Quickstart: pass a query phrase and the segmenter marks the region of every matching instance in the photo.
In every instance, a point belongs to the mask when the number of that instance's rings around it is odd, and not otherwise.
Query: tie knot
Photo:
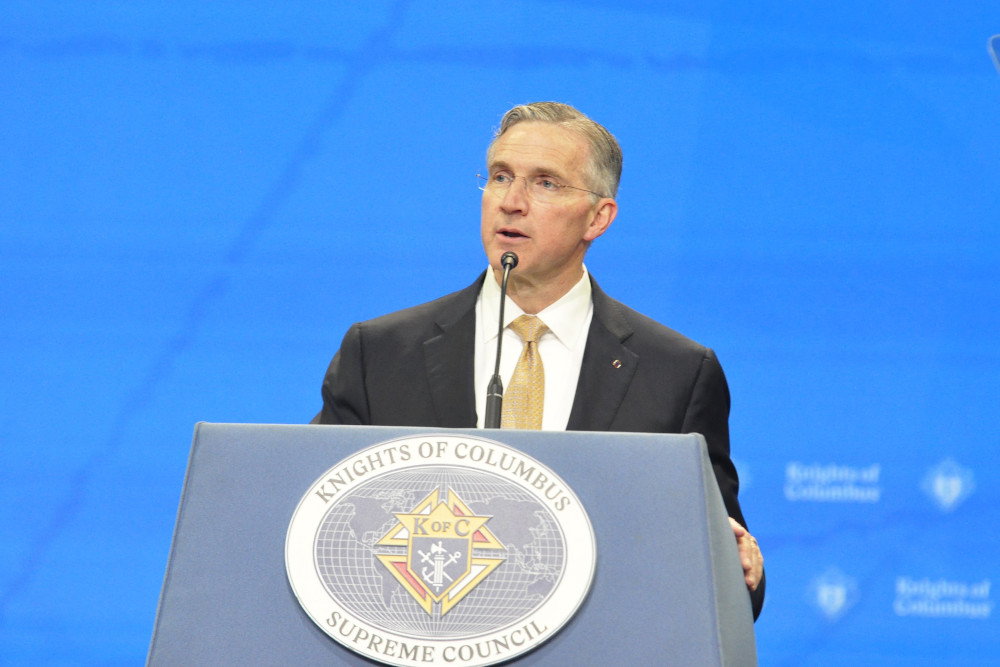
[[[508,325],[525,343],[535,342],[549,329],[537,316],[531,315],[521,315]]]

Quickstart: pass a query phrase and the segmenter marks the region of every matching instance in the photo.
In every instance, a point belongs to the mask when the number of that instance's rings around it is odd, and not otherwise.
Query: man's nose
[[[501,199],[501,206],[505,211],[510,212],[526,209],[528,204],[528,188],[527,177],[523,176],[515,176],[509,187],[504,193]],[[522,183],[518,184],[519,179]]]

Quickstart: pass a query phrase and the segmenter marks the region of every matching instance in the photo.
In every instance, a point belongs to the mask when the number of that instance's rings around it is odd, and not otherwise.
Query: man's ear
[[[584,236],[585,241],[592,241],[603,234],[610,226],[616,217],[618,208],[615,200],[610,198],[602,198],[598,202],[592,219]]]

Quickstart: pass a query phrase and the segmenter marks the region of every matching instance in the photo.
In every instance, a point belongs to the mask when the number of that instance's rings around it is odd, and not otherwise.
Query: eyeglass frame
[[[562,192],[564,188],[585,192],[600,198],[609,198],[597,192],[575,186],[561,183],[551,177],[536,176],[535,178],[544,178],[553,182],[556,187],[558,192]],[[514,174],[508,170],[501,170],[501,172],[507,172],[511,174],[511,180],[510,184],[499,196],[503,196],[512,187],[518,178],[524,179],[526,192],[534,201],[538,202],[528,185],[529,176],[519,176]],[[484,176],[482,173],[477,173],[478,189],[484,192],[488,192],[487,188],[494,183],[492,174]],[[540,203],[548,203],[543,201]]]

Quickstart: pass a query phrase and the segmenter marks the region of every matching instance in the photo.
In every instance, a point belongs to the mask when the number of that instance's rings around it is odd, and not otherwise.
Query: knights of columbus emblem
[[[376,555],[379,560],[429,615],[433,614],[435,605],[439,604],[442,616],[457,604],[505,560],[505,547],[485,526],[490,516],[475,516],[454,491],[449,489],[447,502],[439,499],[439,493],[436,489],[408,513],[394,514],[398,521],[376,544],[385,547],[406,547],[406,553]]]

